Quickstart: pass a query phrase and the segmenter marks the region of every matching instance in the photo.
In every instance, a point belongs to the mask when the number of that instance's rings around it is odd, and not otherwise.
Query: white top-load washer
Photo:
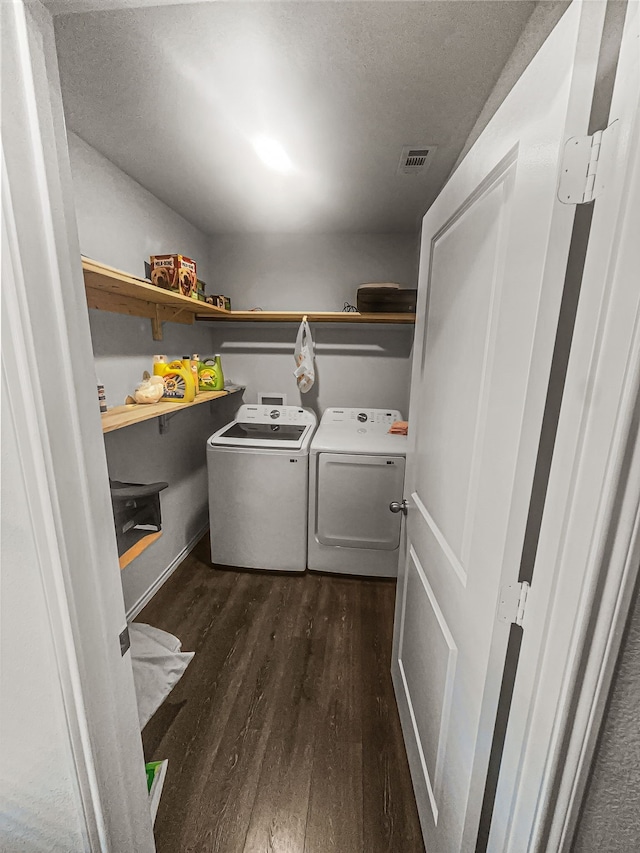
[[[402,501],[407,440],[406,436],[388,434],[391,425],[402,418],[398,410],[355,408],[332,408],[325,411],[311,444],[309,463],[309,529],[307,566],[312,570],[372,576],[397,577],[402,515],[390,512],[389,503]]]
[[[207,458],[212,562],[218,564],[240,567],[303,572],[306,567],[308,498],[308,462],[309,444],[317,423],[315,414],[298,406],[262,406],[245,404],[240,407],[235,420],[212,435],[207,441]]]

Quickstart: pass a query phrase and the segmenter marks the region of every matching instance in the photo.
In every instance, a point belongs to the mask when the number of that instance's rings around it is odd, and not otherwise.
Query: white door
[[[424,218],[409,428],[410,442],[405,493],[407,499],[406,558],[400,571],[392,669],[419,812],[428,853],[453,853],[474,850],[509,628],[496,617],[502,587],[517,582],[531,488],[575,209],[557,201],[558,176],[565,139],[587,133],[604,9],[601,3],[573,3]]]

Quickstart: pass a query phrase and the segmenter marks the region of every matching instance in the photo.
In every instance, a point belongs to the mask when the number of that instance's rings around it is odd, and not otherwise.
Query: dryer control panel
[[[327,426],[342,427],[347,430],[359,430],[364,426],[369,431],[386,433],[391,425],[396,421],[403,419],[399,410],[385,409],[351,408],[330,408],[325,411],[321,420],[321,426]]]
[[[316,423],[316,416],[313,412],[298,406],[279,406],[243,404],[238,411],[236,417],[236,422],[255,423],[296,424],[303,425]]]

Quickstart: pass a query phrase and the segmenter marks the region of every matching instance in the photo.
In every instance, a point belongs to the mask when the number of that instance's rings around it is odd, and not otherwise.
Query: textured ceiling
[[[424,2],[218,2],[62,15],[55,20],[65,110],[69,127],[133,178],[205,232],[386,232],[414,230],[449,174],[462,147],[536,3],[523,0]],[[294,164],[293,174],[281,175],[266,168],[255,154],[251,140],[264,133],[282,143]],[[396,173],[403,145],[438,145],[432,164],[424,176],[405,176]]]

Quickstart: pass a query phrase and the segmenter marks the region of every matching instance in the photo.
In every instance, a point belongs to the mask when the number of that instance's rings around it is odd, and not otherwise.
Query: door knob
[[[394,501],[390,503],[389,508],[392,513],[396,513],[401,512],[406,516],[408,512],[407,500],[404,500],[401,502]]]

